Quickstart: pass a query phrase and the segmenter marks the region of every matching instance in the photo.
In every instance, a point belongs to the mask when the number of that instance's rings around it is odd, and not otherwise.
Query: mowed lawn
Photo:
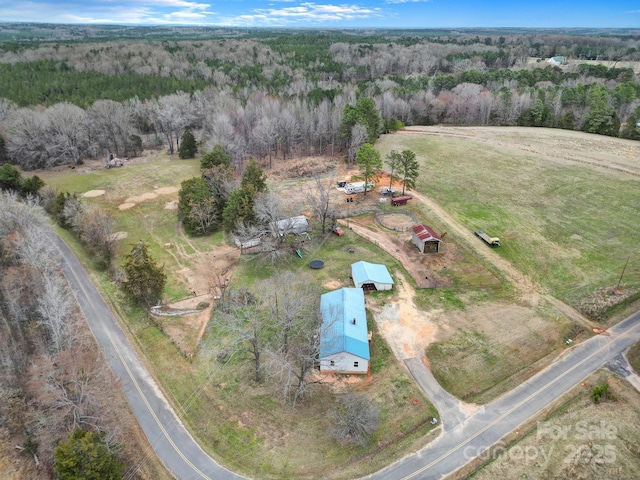
[[[421,163],[417,189],[440,204],[459,222],[473,231],[483,230],[502,239],[502,247],[496,251],[539,285],[543,290],[574,306],[601,287],[616,286],[626,261],[630,259],[623,281],[624,285],[637,289],[640,283],[640,177],[614,170],[556,158],[551,148],[546,155],[530,153],[522,142],[526,136],[512,138],[514,143],[521,142],[514,148],[504,136],[494,143],[437,135],[403,133],[383,136],[376,144],[384,156],[392,149],[412,149]],[[594,136],[585,134],[585,155]],[[580,158],[580,145],[572,148],[572,156]],[[551,131],[550,135],[563,135],[562,131]],[[607,143],[619,140],[607,138]],[[460,128],[460,132],[473,131]]]

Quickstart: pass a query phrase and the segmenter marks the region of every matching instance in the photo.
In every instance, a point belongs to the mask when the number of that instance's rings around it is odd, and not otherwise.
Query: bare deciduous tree
[[[357,151],[367,142],[368,136],[367,130],[365,126],[357,122],[353,127],[351,131],[351,135],[349,140],[348,161],[351,164],[355,159]]]
[[[73,311],[74,305],[73,299],[65,280],[58,274],[54,272],[45,272],[43,280],[43,292],[39,299],[37,308],[38,318],[37,323],[45,329],[49,343],[49,350],[55,353],[70,347],[74,339],[74,335],[72,329],[72,322],[69,321]]]
[[[192,123],[195,118],[189,94],[183,92],[179,92],[169,96],[162,97],[153,103],[152,112],[152,120],[157,130],[164,135],[170,155],[176,150],[179,146],[179,139],[184,129]]]
[[[130,107],[131,103],[127,104],[123,104],[110,100],[98,100],[88,109],[88,115],[91,120],[94,135],[99,139],[100,147],[115,152],[118,156],[129,155],[129,139],[133,129],[133,113]]]
[[[356,394],[352,392],[348,392],[339,397],[337,408],[330,413],[334,421],[332,432],[335,438],[344,443],[353,442],[359,443],[364,446],[370,437],[377,428],[379,415],[375,404],[364,394]]]
[[[281,339],[277,348],[285,354],[289,351],[290,337],[299,325],[304,324],[310,318],[316,319],[316,304],[320,293],[311,275],[297,275],[290,271],[281,271],[257,285],[259,299],[270,313],[278,329],[277,337]]]
[[[82,225],[79,232],[81,239],[88,249],[95,253],[103,259],[108,268],[116,255],[118,247],[118,242],[115,236],[116,220],[112,213],[97,206],[93,206],[82,213]]]
[[[213,319],[220,328],[228,334],[228,342],[224,345],[223,349],[232,355],[238,352],[246,352],[251,356],[254,367],[254,381],[259,383],[262,379],[262,356],[267,342],[273,331],[273,324],[271,318],[265,315],[253,294],[245,288],[229,292],[229,299],[224,311],[218,310],[214,315]]]
[[[308,205],[311,209],[315,218],[321,226],[321,230],[323,235],[327,232],[330,223],[334,221],[336,215],[337,191],[334,187],[334,180],[330,179],[328,182],[316,177],[312,185],[302,190]]]
[[[320,350],[321,324],[316,315],[311,315],[306,317],[290,331],[286,351],[282,348],[268,350],[267,355],[270,374],[280,380],[284,398],[291,399],[294,404],[303,399],[309,394],[311,386],[321,382],[321,378],[312,379],[311,374],[314,370]]]

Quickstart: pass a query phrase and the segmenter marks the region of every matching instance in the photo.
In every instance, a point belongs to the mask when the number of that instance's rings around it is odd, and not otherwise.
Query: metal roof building
[[[320,305],[323,322],[321,333],[320,354],[320,371],[326,373],[355,373],[366,374],[369,369],[370,354],[369,349],[367,324],[363,290],[359,288],[343,288],[322,295]]]
[[[300,215],[280,220],[275,223],[274,233],[276,232],[281,235],[284,235],[292,233],[295,234],[300,234],[305,232],[308,230],[309,226],[307,218],[303,215]]]
[[[393,287],[394,282],[385,265],[368,263],[364,261],[359,261],[351,265],[351,275],[354,283],[357,288],[362,288],[366,290],[389,290]]]
[[[438,253],[440,247],[441,239],[432,228],[423,224],[421,224],[412,226],[412,241],[422,253]]]

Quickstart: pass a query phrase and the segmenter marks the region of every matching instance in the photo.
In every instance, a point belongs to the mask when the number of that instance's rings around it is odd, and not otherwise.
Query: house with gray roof
[[[321,373],[366,374],[369,370],[370,356],[364,294],[362,288],[341,288],[341,289],[326,293],[321,296],[320,306],[322,318],[319,359]]]
[[[394,282],[385,265],[371,263],[362,261],[351,264],[351,277],[356,287],[365,290],[389,290],[393,287]]]

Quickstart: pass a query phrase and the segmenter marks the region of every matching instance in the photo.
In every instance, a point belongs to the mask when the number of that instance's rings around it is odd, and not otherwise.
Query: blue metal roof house
[[[343,288],[322,295],[320,305],[322,320],[321,338],[319,359],[321,373],[368,374],[370,356],[364,297],[364,291],[360,288]]]
[[[365,290],[389,290],[393,287],[394,282],[385,265],[368,263],[364,261],[359,261],[351,265],[351,275],[354,283],[357,288],[361,288]]]

